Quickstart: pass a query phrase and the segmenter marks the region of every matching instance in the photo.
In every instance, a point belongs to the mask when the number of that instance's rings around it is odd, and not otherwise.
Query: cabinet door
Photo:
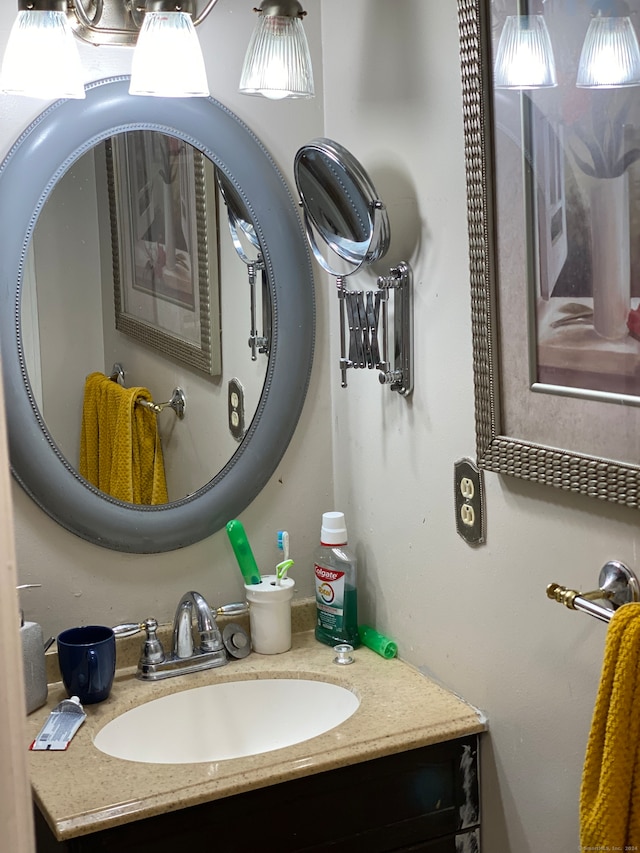
[[[434,853],[477,853],[479,847],[465,846],[466,831],[475,829],[480,821],[477,766],[479,741],[474,735],[287,782],[118,827],[68,842],[57,853],[140,853],[141,849],[160,853],[175,853],[192,845],[213,844],[217,853],[253,853],[272,850],[281,853],[393,853],[404,850]],[[37,853],[50,853],[53,848],[43,846]]]
[[[394,853],[480,853],[480,830],[477,828],[467,832],[444,838],[424,842],[394,851]]]

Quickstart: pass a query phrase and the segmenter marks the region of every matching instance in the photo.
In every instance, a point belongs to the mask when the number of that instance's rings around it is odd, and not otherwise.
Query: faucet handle
[[[216,615],[221,616],[235,616],[245,614],[249,612],[249,608],[247,602],[238,602],[224,605],[216,609]]]
[[[245,601],[221,606],[211,613],[212,618],[212,622],[207,626],[208,630],[201,632],[201,650],[205,652],[223,650],[225,646],[222,635],[219,629],[216,621],[216,617],[221,615],[230,616],[236,616],[248,612],[248,605]]]
[[[153,618],[148,618],[142,623],[142,627],[146,632],[146,639],[143,646],[139,666],[147,664],[156,664],[165,661],[165,655],[163,647],[156,633],[158,626],[157,620]]]
[[[145,629],[143,623],[123,623],[112,628],[117,640],[118,639],[127,638],[136,634]]]

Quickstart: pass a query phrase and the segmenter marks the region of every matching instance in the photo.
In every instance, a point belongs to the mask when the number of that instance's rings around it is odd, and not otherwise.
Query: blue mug
[[[116,654],[115,634],[111,628],[103,626],[85,626],[65,630],[57,637],[58,660],[63,682],[69,696],[78,696],[82,704],[93,704],[105,700],[109,695],[115,674]]]

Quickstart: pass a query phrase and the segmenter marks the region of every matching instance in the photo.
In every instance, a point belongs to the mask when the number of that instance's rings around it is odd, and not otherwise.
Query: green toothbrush
[[[246,585],[253,585],[261,583],[261,576],[242,523],[239,520],[235,519],[228,522],[226,526],[226,530]]]

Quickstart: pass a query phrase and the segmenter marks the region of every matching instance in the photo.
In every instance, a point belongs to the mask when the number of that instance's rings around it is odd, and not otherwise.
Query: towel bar
[[[588,592],[580,592],[552,583],[547,586],[546,593],[549,598],[563,604],[570,609],[580,610],[602,621],[609,622],[615,611],[623,604],[640,601],[640,586],[637,578],[634,573],[619,561],[609,561],[602,568],[599,575],[599,589]],[[606,604],[598,604],[596,600],[603,600]]]
[[[157,403],[142,399],[137,399],[135,403],[153,411],[159,413],[166,408],[172,408],[179,420],[184,419],[186,407],[186,398],[182,388],[176,387],[173,391],[171,398],[167,401],[162,403]],[[119,384],[124,386],[125,380],[125,372],[123,366],[119,363],[115,363],[112,368],[109,378]]]

